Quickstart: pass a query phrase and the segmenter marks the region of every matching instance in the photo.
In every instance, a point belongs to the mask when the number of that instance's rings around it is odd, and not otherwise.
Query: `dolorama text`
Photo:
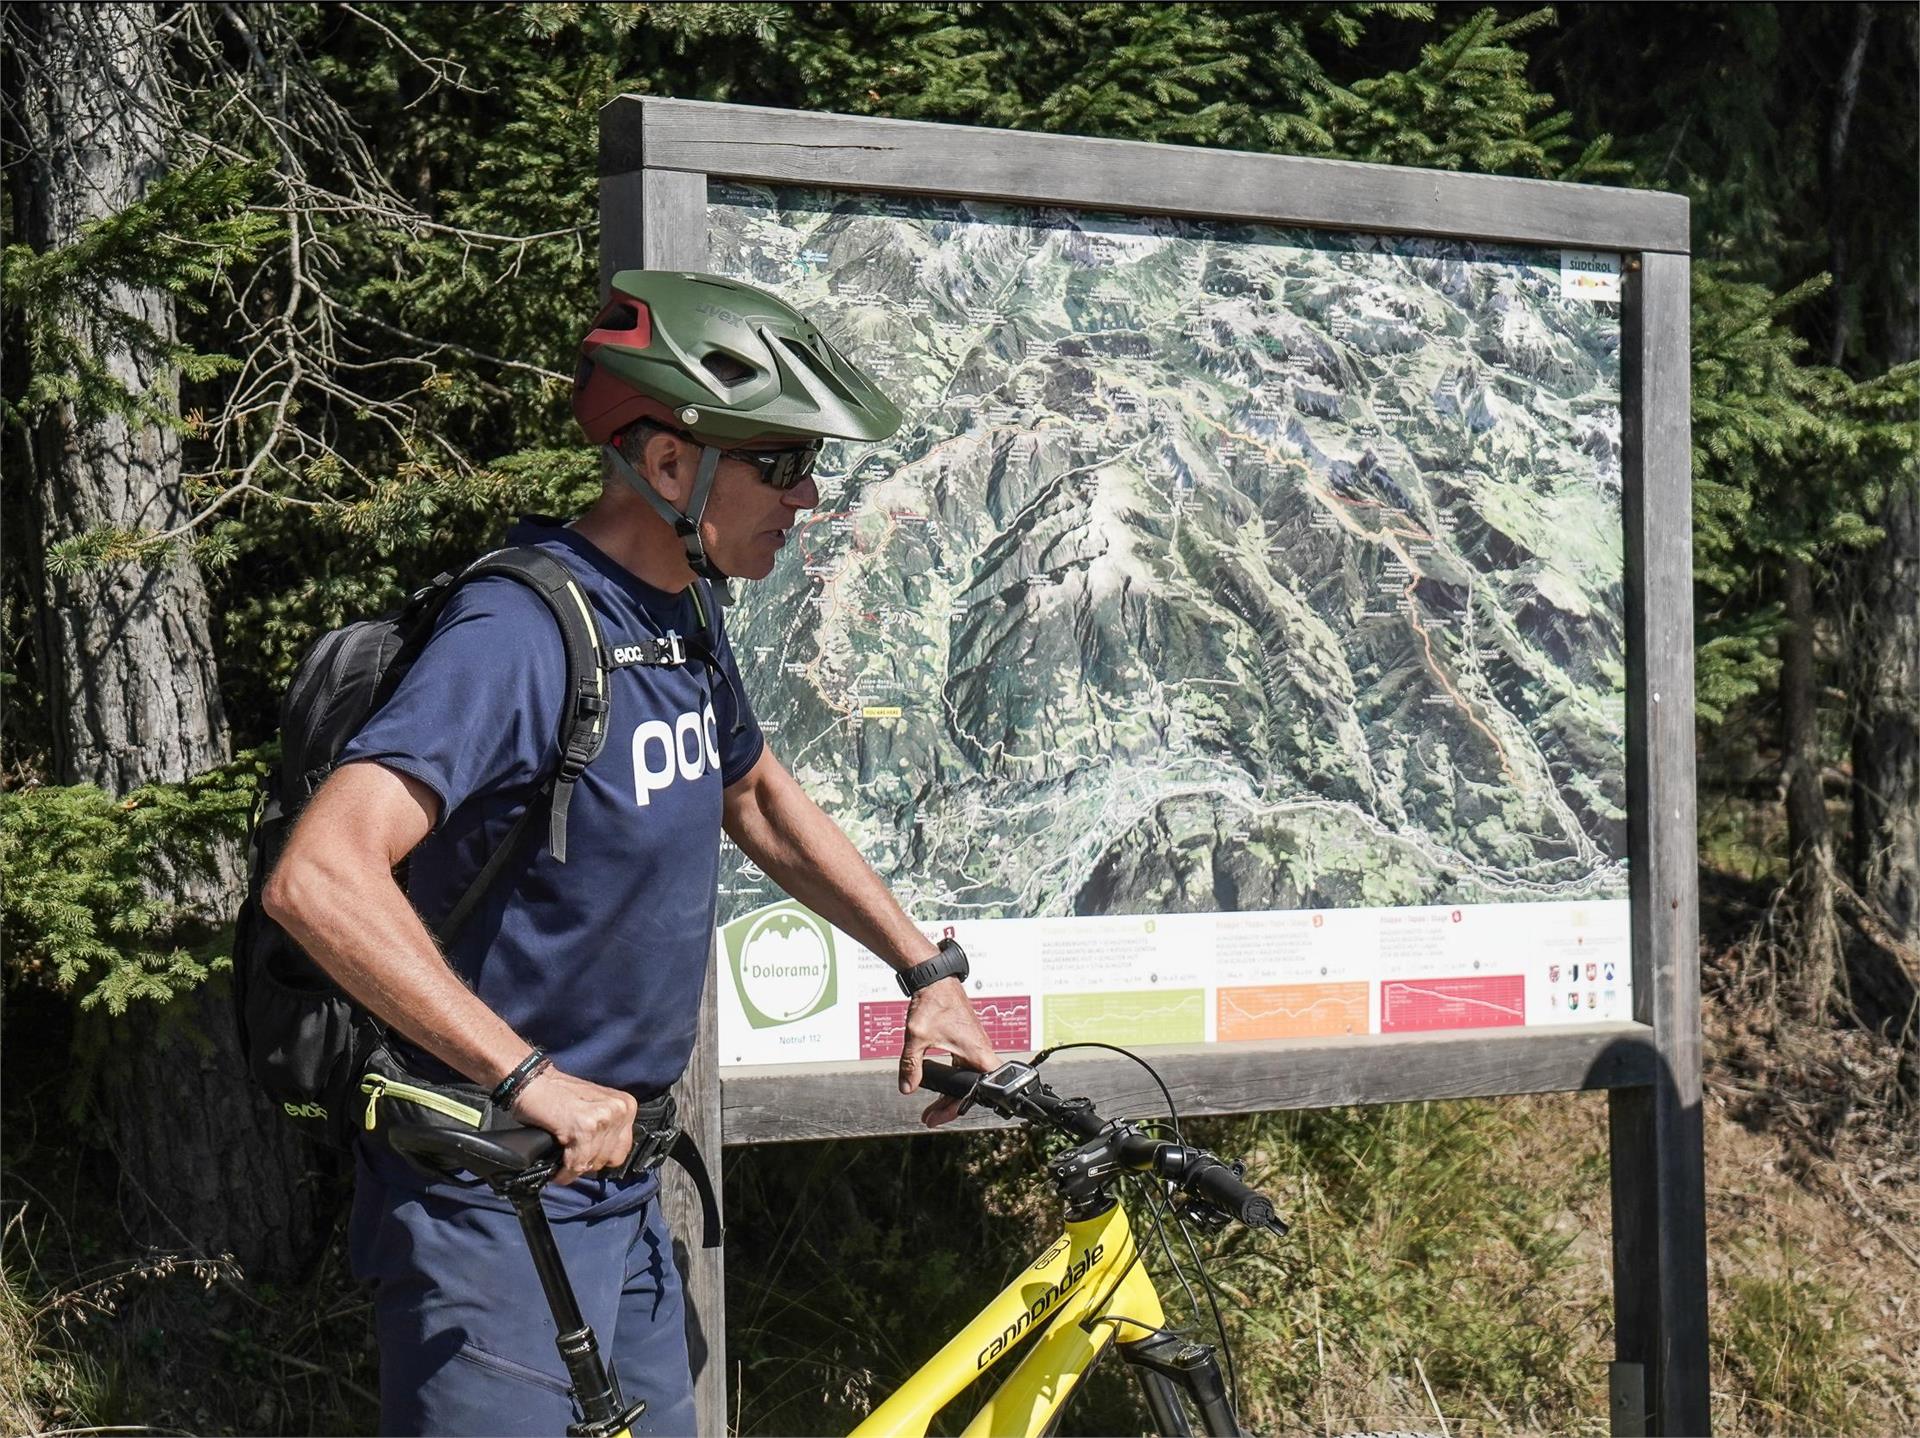
[[[743,966],[744,975],[750,979],[765,978],[818,978],[828,971],[828,962],[820,961],[811,963],[748,963]]]

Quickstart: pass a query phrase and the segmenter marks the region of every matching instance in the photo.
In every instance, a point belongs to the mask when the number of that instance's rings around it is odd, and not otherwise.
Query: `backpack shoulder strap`
[[[566,656],[566,697],[560,721],[558,769],[544,782],[468,888],[437,929],[442,944],[450,943],[512,856],[537,813],[548,815],[548,843],[557,862],[566,862],[566,826],[574,784],[605,745],[610,707],[608,651],[587,599],[572,571],[561,561],[537,548],[521,547],[496,550],[474,561],[450,583],[448,590],[475,578],[502,574],[526,585],[542,597],[560,629]]]

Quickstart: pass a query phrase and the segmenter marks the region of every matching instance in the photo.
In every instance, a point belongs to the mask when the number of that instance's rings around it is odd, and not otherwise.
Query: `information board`
[[[728,624],[748,687],[775,750],[854,839],[930,935],[954,934],[973,958],[972,997],[997,1046],[1011,1053],[1080,1039],[1173,1044],[1623,1021],[1633,1016],[1627,877],[1625,586],[1621,453],[1621,258],[1619,254],[721,181],[707,185],[708,267],[779,291],[891,389],[908,418],[889,442],[827,447],[817,507],[796,528],[772,579],[745,588]],[[885,966],[795,904],[731,848],[722,861],[719,1058],[723,1067],[895,1057],[905,1008]]]

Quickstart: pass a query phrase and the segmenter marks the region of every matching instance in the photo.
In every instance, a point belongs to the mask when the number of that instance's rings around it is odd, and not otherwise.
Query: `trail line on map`
[[[1405,550],[1388,538],[1387,542],[1409,571],[1410,579],[1405,594],[1408,620],[1423,642],[1429,667],[1465,717],[1489,739],[1505,776],[1510,782],[1519,783],[1500,738],[1479,718],[1472,704],[1451,682],[1434,655],[1431,639],[1410,602],[1419,578],[1425,577]],[[1207,414],[1198,417],[1226,435],[1254,447],[1274,462],[1299,468],[1306,489],[1320,499],[1330,512],[1339,515],[1338,503],[1387,510],[1387,506],[1376,500],[1335,495],[1321,487],[1309,462],[1279,452],[1256,436],[1238,431]],[[1406,529],[1383,524],[1380,533],[1382,537],[1395,536],[1437,544],[1433,535],[1417,527]],[[1362,531],[1352,531],[1364,538],[1369,536]]]

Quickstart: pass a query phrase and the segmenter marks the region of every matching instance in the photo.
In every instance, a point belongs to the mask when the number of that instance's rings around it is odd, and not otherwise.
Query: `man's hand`
[[[512,1106],[515,1115],[553,1135],[564,1148],[562,1166],[551,1181],[566,1185],[586,1174],[625,1163],[635,1142],[636,1101],[631,1094],[576,1078],[550,1066],[528,1081]]]
[[[999,1061],[958,978],[945,978],[914,995],[907,1013],[906,1036],[900,1061],[900,1090],[910,1095],[919,1085],[923,1060],[929,1047],[941,1047],[951,1053],[959,1065],[986,1073],[998,1068]],[[923,1112],[922,1124],[934,1128],[959,1116],[960,1100],[942,1095]]]

